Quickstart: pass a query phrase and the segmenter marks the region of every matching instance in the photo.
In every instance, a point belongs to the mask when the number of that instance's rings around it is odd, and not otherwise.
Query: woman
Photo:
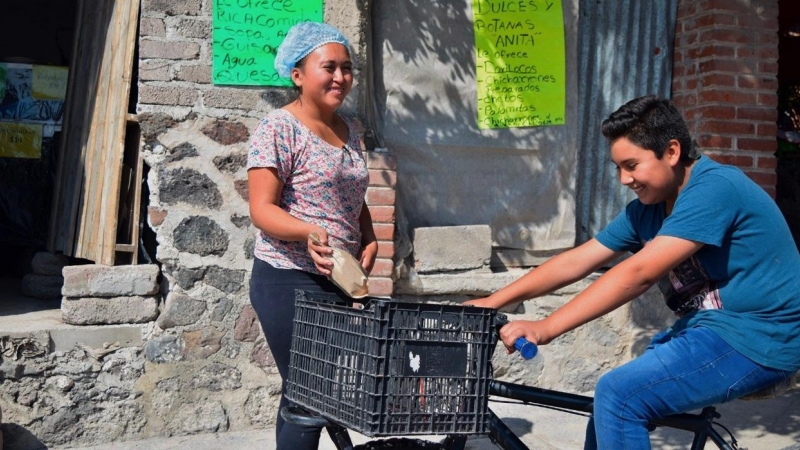
[[[290,78],[298,91],[297,98],[282,108],[269,113],[258,125],[251,138],[248,165],[249,202],[251,219],[258,232],[254,253],[255,257],[250,286],[250,297],[282,379],[287,377],[294,312],[294,289],[342,293],[329,279],[332,263],[329,258],[334,247],[347,251],[358,259],[368,274],[377,255],[377,244],[369,211],[364,202],[368,181],[368,174],[353,121],[336,113],[352,87],[353,79],[349,42],[337,28],[322,23],[302,22],[291,28],[276,54],[275,67],[279,75]],[[284,423],[279,413],[276,426],[278,449],[304,450],[318,448],[320,429]],[[319,237],[319,246],[308,238],[313,232]],[[282,395],[280,408],[288,403]]]

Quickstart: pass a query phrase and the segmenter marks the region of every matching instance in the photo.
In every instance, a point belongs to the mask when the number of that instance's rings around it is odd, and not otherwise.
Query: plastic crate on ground
[[[361,309],[317,301],[312,294],[299,293],[297,298],[289,373],[286,383],[287,397],[294,402],[348,428],[371,437],[436,434],[484,434],[489,431],[488,389],[492,376],[491,360],[497,341],[494,325],[495,309],[424,303],[409,303],[373,298]]]

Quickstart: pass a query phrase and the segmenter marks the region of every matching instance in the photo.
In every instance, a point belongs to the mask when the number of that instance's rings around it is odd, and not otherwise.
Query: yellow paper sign
[[[0,157],[31,158],[41,158],[42,136],[42,132],[43,128],[41,124],[18,123],[6,122],[0,122]]]
[[[476,71],[478,103],[478,126],[482,129],[557,125],[564,124],[565,106],[565,54],[563,16],[561,0],[472,0],[474,28],[476,47]]]
[[[55,66],[33,65],[32,84],[32,88],[31,98],[38,100],[64,100],[66,95],[68,71],[68,67]]]

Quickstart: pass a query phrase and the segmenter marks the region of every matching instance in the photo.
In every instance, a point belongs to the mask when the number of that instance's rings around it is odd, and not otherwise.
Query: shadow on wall
[[[375,2],[372,19],[375,29],[375,86],[377,123],[381,124],[387,146],[398,155],[398,184],[397,188],[398,226],[404,232],[419,227],[487,224],[492,225],[493,237],[500,245],[518,248],[533,248],[534,237],[520,232],[520,226],[526,230],[549,227],[549,233],[556,234],[575,226],[571,222],[565,227],[552,226],[561,214],[559,200],[574,198],[574,187],[569,184],[574,168],[574,158],[563,158],[568,131],[563,127],[545,127],[478,130],[476,113],[475,46],[470,9],[461,4],[415,0]]]

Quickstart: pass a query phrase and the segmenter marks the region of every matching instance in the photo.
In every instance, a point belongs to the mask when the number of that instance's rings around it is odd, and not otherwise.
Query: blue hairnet
[[[352,53],[349,42],[339,30],[332,26],[324,23],[310,22],[300,22],[290,29],[277,51],[274,63],[274,67],[279,75],[285,78],[290,77],[291,71],[299,61],[316,49],[328,43],[338,43],[344,45],[352,57]]]

